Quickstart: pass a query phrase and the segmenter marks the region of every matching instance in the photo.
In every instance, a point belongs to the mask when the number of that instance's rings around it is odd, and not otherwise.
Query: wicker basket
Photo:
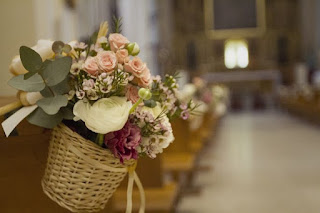
[[[61,123],[53,130],[50,142],[47,164],[44,176],[42,180],[42,186],[44,191],[50,198],[61,206],[68,209],[73,212],[96,212],[102,210],[127,173],[127,168],[135,164],[134,160],[128,161],[122,164],[113,155],[109,150],[101,148],[94,143],[85,139]]]

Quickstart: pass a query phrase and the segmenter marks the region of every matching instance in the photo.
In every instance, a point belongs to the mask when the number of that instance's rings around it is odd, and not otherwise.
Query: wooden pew
[[[293,97],[281,97],[279,100],[280,106],[287,111],[292,114],[301,118],[312,122],[318,124],[320,124],[320,104],[318,99],[312,100],[307,100],[302,97],[295,98]]]
[[[194,167],[195,157],[195,152],[191,149],[190,145],[191,133],[187,122],[181,119],[176,119],[172,124],[173,132],[175,139],[173,143],[167,148],[163,154],[162,164],[164,171],[171,173],[178,179],[181,173],[186,173],[191,172]]]
[[[49,213],[60,213],[69,212],[52,201],[43,193],[41,185],[41,179],[44,173],[48,149],[48,143],[50,135],[50,132],[45,132],[40,134],[33,134],[17,136],[13,136],[8,138],[2,137],[0,139],[0,167],[1,171],[0,176],[0,185],[1,189],[0,198],[0,212],[13,213],[19,212],[30,213],[40,213],[44,212]]]

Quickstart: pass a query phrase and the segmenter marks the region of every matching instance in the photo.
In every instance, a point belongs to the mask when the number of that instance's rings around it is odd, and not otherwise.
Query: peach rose
[[[128,85],[126,91],[126,95],[127,99],[133,103],[135,103],[139,100],[138,89],[138,88],[129,84]]]
[[[88,57],[85,62],[83,66],[83,69],[88,73],[91,75],[96,76],[99,74],[99,70],[97,62],[95,57]]]
[[[138,84],[140,87],[144,87],[145,88],[149,86],[151,82],[151,76],[150,71],[147,67],[143,72],[142,76],[138,79]]]
[[[128,50],[124,49],[121,49],[117,51],[116,54],[118,62],[122,64],[127,63],[129,60]]]
[[[132,73],[134,76],[140,78],[143,74],[144,70],[148,68],[147,67],[146,64],[142,62],[142,60],[138,57],[134,57],[134,58],[124,65],[125,72],[126,71]]]
[[[121,49],[125,47],[125,45],[129,43],[129,40],[121,34],[117,33],[114,33],[109,35],[109,41],[111,50],[115,52],[119,49]]]
[[[97,59],[98,67],[103,71],[109,72],[113,71],[117,64],[117,58],[115,53],[111,51],[102,51],[98,53],[96,57],[97,57]]]

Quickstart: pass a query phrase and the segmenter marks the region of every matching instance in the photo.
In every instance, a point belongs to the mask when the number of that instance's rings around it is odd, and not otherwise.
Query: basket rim
[[[115,156],[114,155],[111,151],[110,149],[101,147],[92,141],[85,138],[73,130],[63,123],[62,122],[55,127],[54,127],[53,131],[61,131],[71,135],[76,138],[83,141],[84,142],[88,145],[100,152],[103,153],[105,153],[107,155],[112,155],[112,156],[120,161],[120,159]],[[123,163],[120,163],[120,165],[126,166],[134,164],[139,159],[133,159],[127,160],[125,158]]]

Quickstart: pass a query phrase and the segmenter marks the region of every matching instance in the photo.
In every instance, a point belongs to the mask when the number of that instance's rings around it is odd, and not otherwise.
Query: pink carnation
[[[110,150],[114,155],[115,157],[119,158],[123,164],[124,160],[136,159],[138,158],[138,154],[136,149],[139,144],[140,144],[141,140],[141,131],[139,127],[133,124],[129,121],[128,120],[124,127],[120,130],[106,134],[105,137],[105,144]]]

